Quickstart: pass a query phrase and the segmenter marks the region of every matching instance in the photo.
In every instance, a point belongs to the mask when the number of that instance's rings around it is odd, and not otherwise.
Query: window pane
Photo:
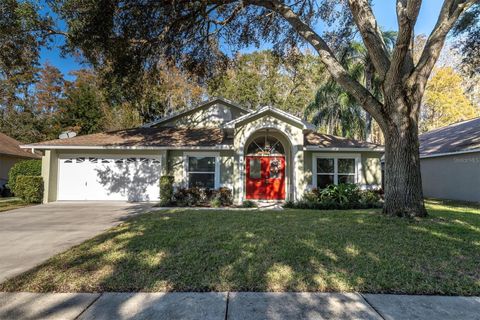
[[[338,183],[340,184],[351,183],[355,183],[355,176],[353,175],[339,175],[338,178]]]
[[[317,173],[334,173],[334,159],[323,159],[319,158],[318,160],[317,158]]]
[[[260,179],[261,177],[261,162],[259,158],[254,158],[256,159],[252,159],[248,160],[251,162],[249,163],[250,169],[250,178],[255,179]]]
[[[338,159],[338,172],[341,173],[355,173],[355,159]]]
[[[215,175],[210,173],[190,173],[189,176],[189,188],[196,187],[201,188],[205,188],[214,189],[215,185],[214,180]]]
[[[332,175],[317,175],[317,188],[320,189],[327,187],[329,185],[334,184],[334,176]]]
[[[192,172],[215,172],[215,157],[189,157],[189,171]]]

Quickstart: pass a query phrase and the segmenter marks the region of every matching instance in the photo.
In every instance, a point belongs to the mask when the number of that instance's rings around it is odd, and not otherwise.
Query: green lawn
[[[0,198],[0,213],[10,210],[24,207],[30,205],[28,204],[27,204],[22,200],[18,198]]]
[[[161,211],[141,215],[53,258],[44,264],[1,285],[0,291],[70,292],[75,291],[271,291],[346,291],[470,295],[480,295],[480,208],[429,201],[428,206],[430,217],[422,220],[408,220],[383,216],[378,210],[324,211],[293,210],[275,211]]]

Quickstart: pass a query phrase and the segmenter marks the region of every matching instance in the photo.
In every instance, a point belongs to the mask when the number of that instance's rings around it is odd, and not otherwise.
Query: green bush
[[[216,197],[214,198],[210,201],[210,206],[214,208],[217,208],[222,206],[222,202],[221,202],[220,198]]]
[[[25,160],[17,163],[10,169],[8,176],[8,183],[7,185],[14,194],[17,195],[16,186],[17,176],[41,176],[41,160]]]
[[[16,195],[21,198],[28,203],[41,203],[43,198],[43,181],[42,177],[38,176],[18,176],[15,185],[16,191]]]
[[[172,176],[161,176],[160,179],[160,205],[163,206],[168,206],[172,204],[174,192],[173,185],[174,181],[174,177]]]
[[[242,206],[240,207],[247,208],[253,208],[257,207],[257,204],[255,202],[248,200],[246,200],[242,202]]]
[[[340,184],[338,185],[330,185],[325,188],[320,190],[314,189],[305,193],[301,201],[293,202],[288,202],[283,206],[286,208],[311,209],[327,210],[340,209],[374,208],[382,206],[380,194],[376,191],[368,190],[360,190],[356,184]]]

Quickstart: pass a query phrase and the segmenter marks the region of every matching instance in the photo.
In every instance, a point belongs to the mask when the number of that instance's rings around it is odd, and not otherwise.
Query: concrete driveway
[[[129,217],[142,212],[151,207],[151,204],[132,204],[124,202],[56,202],[48,204],[12,210],[0,214],[0,282],[32,268],[41,263],[50,257],[84,241],[111,227],[120,223]]]

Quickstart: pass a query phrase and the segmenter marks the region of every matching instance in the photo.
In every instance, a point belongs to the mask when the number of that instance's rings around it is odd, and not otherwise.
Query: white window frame
[[[218,189],[221,187],[220,182],[220,154],[217,152],[183,152],[184,164],[184,187],[187,188],[189,187],[189,172],[190,174],[189,167],[189,157],[215,157],[214,185],[214,189]],[[208,172],[192,171],[192,173],[197,173],[210,174],[213,172]]]
[[[357,153],[313,153],[312,158],[312,188],[317,188],[318,175],[334,175],[334,184],[338,186],[338,175],[353,175],[355,184],[360,184],[361,164],[361,154]],[[341,173],[338,172],[338,159],[355,159],[355,174]],[[334,173],[317,173],[317,159],[334,159]]]

